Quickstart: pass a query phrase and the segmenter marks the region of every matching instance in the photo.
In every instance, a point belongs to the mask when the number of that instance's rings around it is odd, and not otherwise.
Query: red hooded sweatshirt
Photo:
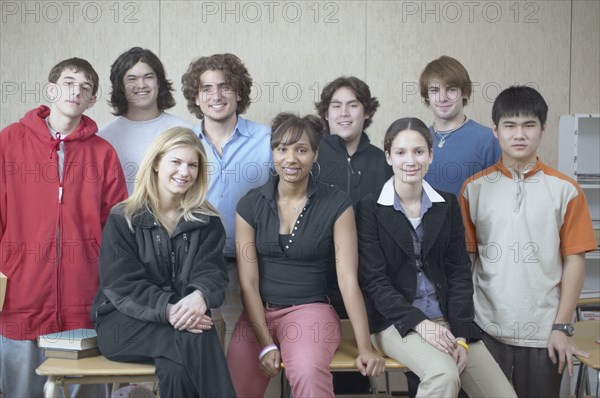
[[[62,181],[59,172],[59,157],[60,141],[52,137],[45,121],[51,112],[48,107],[42,106],[29,112],[19,121],[0,131],[0,271],[8,277],[4,307],[0,314],[0,334],[11,339],[32,340],[43,334],[79,328],[91,328],[90,307],[99,284],[98,267],[98,251],[103,227],[112,206],[126,198],[127,194],[124,177],[116,152],[108,142],[97,136],[97,124],[84,115],[78,127],[63,139],[64,156]]]

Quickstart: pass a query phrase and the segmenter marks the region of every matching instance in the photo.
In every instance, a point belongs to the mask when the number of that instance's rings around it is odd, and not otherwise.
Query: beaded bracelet
[[[467,352],[469,351],[469,347],[467,343],[466,342],[461,340],[457,340],[457,344],[463,347],[466,351]]]
[[[269,344],[262,349],[259,355],[259,361],[269,352],[274,350],[278,350],[278,348],[275,344],[271,343],[272,344]]]

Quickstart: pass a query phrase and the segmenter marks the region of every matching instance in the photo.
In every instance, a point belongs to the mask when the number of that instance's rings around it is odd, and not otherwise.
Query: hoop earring
[[[278,175],[273,162],[270,162],[269,167],[269,172],[271,176],[276,177]]]
[[[311,169],[310,173],[312,177],[316,179],[320,176],[321,172],[321,167],[318,161],[315,162],[315,163],[317,167],[318,171],[317,175],[314,175],[312,169]]]

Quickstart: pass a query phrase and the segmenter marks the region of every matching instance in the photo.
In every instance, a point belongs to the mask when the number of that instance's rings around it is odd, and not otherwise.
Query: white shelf
[[[593,252],[589,252],[585,254],[586,259],[600,259],[600,252],[597,250]]]
[[[598,148],[600,148],[600,114],[577,114],[573,115],[565,115],[560,117],[559,128],[559,137],[558,146],[559,150],[558,159],[558,169],[564,173],[574,178],[578,174],[600,174],[600,159],[598,155]]]
[[[559,124],[558,149],[558,169],[576,181],[578,174],[596,175],[600,174],[600,114],[575,114],[561,116]],[[582,296],[592,292],[600,292],[600,251],[596,251],[585,254],[586,262],[585,278]],[[590,214],[596,225],[600,217],[600,184],[593,179],[585,181],[581,181],[580,185],[586,197],[590,210]]]
[[[600,189],[600,184],[593,184],[583,183],[585,184],[579,183],[580,187],[583,189]]]

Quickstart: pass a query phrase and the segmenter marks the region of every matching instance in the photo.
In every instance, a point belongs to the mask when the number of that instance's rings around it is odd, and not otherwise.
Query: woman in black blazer
[[[456,397],[461,387],[472,397],[516,397],[515,392],[481,341],[482,331],[474,324],[473,291],[470,260],[466,250],[463,226],[458,202],[453,194],[435,191],[423,178],[433,159],[432,140],[428,128],[421,120],[414,118],[403,118],[392,123],[385,135],[384,148],[387,161],[393,168],[394,177],[385,184],[379,194],[369,196],[358,203],[357,220],[359,240],[359,279],[366,301],[373,344],[385,354],[403,363],[422,379],[416,397]]]

